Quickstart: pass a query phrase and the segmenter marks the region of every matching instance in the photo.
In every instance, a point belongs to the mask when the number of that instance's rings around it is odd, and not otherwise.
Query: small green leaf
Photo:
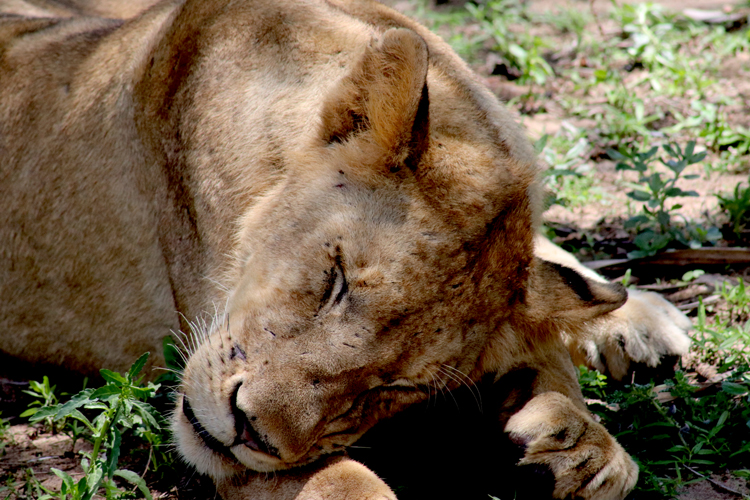
[[[100,373],[106,382],[112,383],[119,386],[127,383],[127,379],[120,374],[106,369],[101,369]]]
[[[141,372],[147,361],[150,353],[146,352],[138,358],[134,364],[130,368],[128,374],[128,379],[132,381],[136,379],[137,375]]]
[[[121,469],[114,472],[114,475],[120,477],[124,479],[138,488],[147,500],[153,500],[152,496],[146,484],[144,479],[134,472],[127,470]]]
[[[694,164],[699,163],[704,160],[707,155],[707,151],[703,151],[693,156],[689,159],[689,164]]]
[[[29,419],[30,422],[35,423],[40,421],[46,418],[51,417],[55,418],[55,417],[59,410],[59,405],[54,405],[56,406],[38,408],[37,410]]]
[[[122,390],[121,388],[115,385],[105,385],[93,391],[90,396],[90,399],[94,400],[96,399],[105,400],[112,396],[121,394]]]
[[[40,410],[42,408],[38,408],[36,407],[34,408],[29,408],[20,414],[20,418],[24,418],[32,416]]]
[[[50,471],[62,480],[64,486],[70,491],[74,489],[74,481],[72,477],[67,473],[59,469],[55,468],[50,468]]]
[[[724,411],[720,417],[716,425],[716,427],[720,427],[724,425],[730,414],[729,411]]]
[[[90,396],[93,391],[90,389],[84,389],[74,396],[67,402],[60,406],[60,408],[55,418],[61,418],[65,417],[70,414],[73,410],[82,406],[90,402]]]
[[[742,396],[748,393],[749,391],[748,387],[744,385],[725,381],[726,382],[722,382],[722,391],[734,396]]]
[[[616,161],[622,161],[627,159],[627,157],[618,151],[611,148],[607,148],[606,152],[610,159]]]
[[[637,201],[645,202],[651,199],[651,195],[648,193],[641,191],[632,191],[628,193],[627,192],[627,196]]]
[[[693,154],[696,143],[694,140],[690,140],[686,146],[684,156],[689,158],[693,156]]]
[[[667,213],[663,211],[659,211],[658,213],[657,211],[657,222],[663,226],[668,226],[670,223],[670,215]]]
[[[642,159],[647,160],[651,158],[655,155],[658,150],[658,146],[653,146],[649,151],[643,154]]]
[[[110,441],[110,448],[104,466],[104,472],[110,479],[117,469],[117,464],[119,459],[122,436],[118,428],[113,426],[112,433],[112,437]]]
[[[103,476],[102,468],[97,466],[93,468],[93,472],[89,471],[89,474],[81,479],[79,482],[79,489],[83,490],[87,490],[87,494],[85,498],[91,498],[96,493],[100,486]],[[85,483],[88,479],[88,484]]]
[[[686,272],[682,275],[681,281],[692,281],[697,278],[705,274],[705,271],[701,269],[697,269]]]
[[[631,229],[636,227],[641,224],[647,223],[650,219],[644,215],[638,215],[630,218],[624,223],[624,229]]]

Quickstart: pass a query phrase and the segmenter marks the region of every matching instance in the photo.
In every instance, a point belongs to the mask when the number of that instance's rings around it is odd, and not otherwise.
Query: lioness
[[[4,8],[27,15],[0,17],[0,253],[0,350],[33,364],[61,365],[86,374],[103,367],[122,370],[145,350],[159,363],[162,338],[209,317],[206,328],[197,327],[172,423],[178,447],[185,460],[213,478],[225,499],[394,499],[393,491],[366,466],[347,457],[347,449],[380,420],[463,385],[489,380],[495,398],[489,418],[497,430],[522,450],[519,464],[551,470],[553,498],[622,499],[635,484],[638,468],[585,407],[571,357],[623,377],[631,361],[650,363],[686,351],[688,320],[656,295],[633,295],[587,271],[570,256],[534,234],[540,218],[541,190],[532,150],[512,118],[445,43],[417,23],[369,0],[174,0],[162,2],[127,21],[79,16],[88,6],[60,5],[57,19],[15,0]]]

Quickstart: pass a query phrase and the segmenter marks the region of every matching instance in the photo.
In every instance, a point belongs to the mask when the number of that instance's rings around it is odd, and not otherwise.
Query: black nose
[[[232,446],[242,444],[255,451],[279,458],[278,450],[266,442],[254,428],[251,423],[251,420],[255,420],[255,417],[248,418],[247,414],[237,407],[237,395],[242,384],[240,382],[233,392],[231,398],[231,407],[235,422],[236,437]]]

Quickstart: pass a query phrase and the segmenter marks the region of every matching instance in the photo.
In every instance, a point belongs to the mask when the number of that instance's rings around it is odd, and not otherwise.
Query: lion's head
[[[426,42],[412,30],[392,29],[383,33],[323,103],[317,140],[302,147],[284,180],[242,220],[238,271],[223,317],[188,361],[174,424],[180,451],[201,470],[219,479],[243,468],[269,472],[306,463],[350,445],[377,421],[437,391],[447,390],[502,367],[498,360],[521,355],[550,336],[561,323],[567,327],[615,308],[625,300],[620,290],[586,280],[569,270],[533,258],[533,236],[540,203],[532,154],[496,103],[479,104],[430,63]]]

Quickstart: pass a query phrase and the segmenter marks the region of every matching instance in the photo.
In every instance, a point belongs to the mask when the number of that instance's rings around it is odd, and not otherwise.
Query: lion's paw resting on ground
[[[525,447],[525,455],[518,465],[539,465],[550,468],[555,477],[555,488],[553,494],[555,498],[580,498],[590,500],[622,499],[636,484],[639,469],[630,457],[608,432],[587,413],[575,406],[572,400],[559,393],[548,392],[533,398],[517,413],[510,418],[505,429],[512,441]]]
[[[688,352],[691,341],[687,334],[692,325],[690,320],[676,307],[656,293],[636,290],[628,290],[628,299],[622,307],[587,323],[585,335],[567,338],[566,342],[575,365],[588,365],[621,381],[631,370],[633,364],[643,364],[650,367],[655,367],[670,357],[682,356]],[[570,254],[540,235],[535,238],[535,254],[548,261],[564,265],[591,279],[605,283],[606,279],[581,264]]]
[[[579,354],[584,355],[589,365],[604,373],[608,373],[617,380],[623,379],[630,371],[634,363],[644,364],[650,367],[655,367],[663,362],[665,358],[684,355],[688,352],[691,340],[686,333],[693,327],[691,321],[680,311],[669,302],[656,293],[634,290],[628,290],[628,299],[624,306],[592,322],[589,331],[591,336],[579,346]],[[576,358],[575,353],[571,353],[576,361],[583,361]]]

